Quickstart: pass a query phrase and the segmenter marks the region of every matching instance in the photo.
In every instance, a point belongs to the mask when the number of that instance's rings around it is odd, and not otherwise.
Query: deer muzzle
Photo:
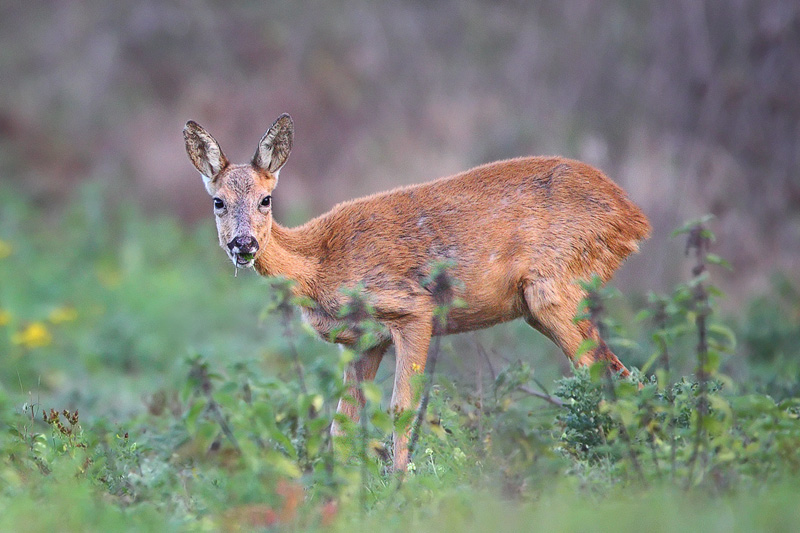
[[[257,240],[252,236],[239,236],[231,240],[227,245],[231,256],[234,262],[238,266],[251,266],[254,260],[255,255],[259,248]]]

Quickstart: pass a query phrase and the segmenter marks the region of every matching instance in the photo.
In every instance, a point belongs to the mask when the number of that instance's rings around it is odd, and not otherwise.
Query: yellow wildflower
[[[8,310],[0,309],[0,326],[4,326],[6,325],[10,322],[11,318],[11,314]]]
[[[30,349],[49,345],[52,341],[52,337],[45,325],[41,322],[34,322],[21,331],[14,334],[11,339],[13,344],[21,345]]]
[[[0,259],[3,259],[11,255],[13,251],[11,244],[5,241],[0,240]]]
[[[416,363],[412,363],[412,364],[411,368],[413,372],[418,373],[422,372],[421,371],[421,367],[420,365]]]
[[[70,306],[65,306],[54,309],[50,314],[48,318],[54,324],[58,324],[72,321],[77,320],[78,314],[74,307]]]

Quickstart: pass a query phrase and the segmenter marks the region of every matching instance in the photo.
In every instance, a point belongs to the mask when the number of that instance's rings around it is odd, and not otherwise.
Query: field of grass
[[[712,277],[723,261],[712,255],[700,254],[708,269],[666,295],[620,295],[594,287],[590,311],[623,361],[639,369],[643,386],[607,378],[600,367],[565,373],[558,350],[524,324],[512,323],[482,333],[442,339],[429,405],[410,471],[402,477],[388,473],[386,455],[394,422],[387,413],[393,363],[389,355],[374,385],[366,386],[365,424],[348,424],[348,437],[333,443],[328,435],[347,361],[357,356],[320,341],[287,308],[286,283],[241,272],[236,279],[209,222],[189,231],[174,220],[146,215],[95,184],[86,184],[75,201],[59,206],[38,205],[6,188],[0,194],[0,531],[220,530],[508,531],[794,531],[800,521],[800,294],[786,278],[776,277],[774,292],[756,299],[737,316],[721,316]],[[695,226],[675,238],[684,242]]]

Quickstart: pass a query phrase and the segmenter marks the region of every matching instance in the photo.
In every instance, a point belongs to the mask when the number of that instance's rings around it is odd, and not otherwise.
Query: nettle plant
[[[793,423],[798,413],[798,399],[776,403],[769,397],[757,395],[737,395],[736,384],[720,370],[724,355],[733,353],[736,346],[734,332],[718,321],[714,312],[714,301],[723,295],[710,281],[708,265],[731,266],[708,250],[715,237],[707,226],[710,216],[689,223],[672,234],[687,236],[686,254],[693,256],[692,279],[678,286],[671,295],[650,295],[650,307],[642,311],[637,318],[653,324],[652,342],[655,349],[639,375],[640,385],[633,380],[616,380],[599,364],[586,370],[577,368],[574,376],[560,380],[556,395],[564,399],[565,410],[556,417],[562,428],[562,451],[579,460],[609,465],[616,475],[630,478],[644,484],[663,478],[679,481],[685,485],[710,484],[719,490],[731,487],[736,479],[750,476],[762,478],[780,474],[780,469],[768,460],[758,461],[800,441],[800,429]],[[610,294],[593,281],[586,286],[588,296],[578,317],[589,317],[603,330],[603,302]],[[693,343],[696,362],[694,375],[675,380],[673,360],[685,356]],[[796,471],[800,465],[796,455],[786,466]]]
[[[385,404],[380,385],[370,381],[360,381],[356,390],[342,381],[344,371],[381,337],[383,327],[374,317],[374,308],[363,288],[342,289],[344,304],[337,313],[343,328],[357,332],[359,341],[339,352],[338,360],[327,357],[314,357],[316,343],[303,344],[317,333],[304,325],[297,327],[294,310],[297,306],[310,307],[314,303],[293,295],[292,281],[281,278],[270,279],[272,299],[262,312],[262,319],[278,314],[283,330],[279,348],[278,374],[264,376],[239,363],[229,377],[213,372],[208,362],[198,356],[189,360],[190,372],[183,398],[187,406],[183,420],[194,449],[230,455],[272,474],[305,481],[308,489],[321,498],[340,497],[358,493],[362,509],[376,500],[376,492],[389,486],[387,474],[391,466],[390,446],[393,432],[409,433],[411,458],[420,443],[429,442],[422,429],[434,393],[431,376],[435,370],[440,345],[437,336],[433,342],[425,374],[420,371],[413,381],[414,401],[420,408],[394,413]],[[448,264],[432,265],[430,276],[421,282],[436,298],[436,319],[445,322],[449,308],[461,305],[451,290],[459,284],[448,274]],[[335,409],[339,399],[360,406],[357,421]],[[338,423],[341,433],[332,435],[331,427]]]
[[[650,296],[650,306],[638,316],[641,324],[652,325],[651,355],[642,369],[621,380],[601,364],[576,368],[573,376],[559,380],[552,395],[538,382],[531,364],[516,360],[498,371],[476,336],[474,345],[479,356],[474,387],[434,373],[442,346],[434,338],[425,372],[415,376],[413,404],[422,408],[392,413],[378,383],[362,381],[356,391],[343,382],[344,370],[382,335],[369,298],[357,287],[344,292],[339,317],[359,333],[359,342],[335,355],[320,355],[316,332],[296,320],[295,307],[312,305],[293,296],[290,280],[270,279],[272,300],[265,306],[263,321],[280,322],[283,334],[271,338],[265,356],[272,372],[263,372],[264,361],[234,364],[222,372],[200,356],[187,359],[187,380],[182,394],[149,403],[144,433],[133,421],[125,431],[84,424],[75,411],[46,410],[31,402],[4,448],[17,471],[87,479],[122,505],[151,500],[178,517],[211,516],[236,522],[257,513],[262,526],[288,522],[298,527],[325,523],[341,509],[362,513],[432,499],[447,482],[499,487],[511,498],[532,497],[555,479],[579,479],[581,488],[618,483],[649,485],[660,483],[725,491],[795,474],[800,468],[800,401],[792,396],[777,402],[765,395],[745,393],[721,369],[725,356],[735,349],[733,334],[719,321],[714,302],[719,293],[710,282],[707,266],[720,262],[707,252],[713,237],[704,219],[684,227],[693,261],[693,276],[669,295]],[[437,298],[436,318],[446,322],[449,308],[462,305],[453,295],[458,284],[445,264],[435,266],[423,283]],[[602,335],[610,326],[604,308],[614,293],[592,279],[583,288],[588,295],[575,320],[591,320]],[[391,474],[390,445],[393,433],[409,432],[410,469],[401,475]],[[358,422],[335,411],[342,396],[359,406]],[[677,378],[677,361],[696,360],[693,376]],[[330,434],[334,422],[343,428],[338,437]]]

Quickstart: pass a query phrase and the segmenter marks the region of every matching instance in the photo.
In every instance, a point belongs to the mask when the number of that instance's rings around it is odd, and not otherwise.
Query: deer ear
[[[270,173],[277,179],[280,170],[287,160],[292,147],[294,126],[291,117],[287,114],[282,114],[273,124],[260,141],[252,162],[255,167]]]
[[[187,154],[194,165],[201,174],[207,189],[220,172],[228,165],[228,161],[222,151],[218,143],[204,128],[194,121],[188,121],[183,131]]]

